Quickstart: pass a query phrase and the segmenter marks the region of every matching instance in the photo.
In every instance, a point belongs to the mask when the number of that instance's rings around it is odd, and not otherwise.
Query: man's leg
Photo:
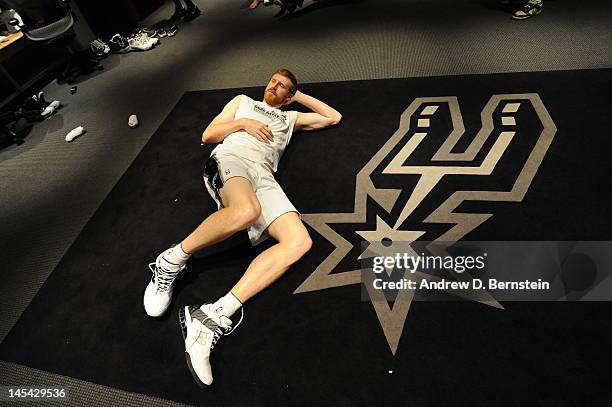
[[[311,248],[311,240],[297,213],[289,212],[280,216],[268,227],[267,232],[279,242],[263,252],[251,263],[242,277],[230,292],[212,304],[197,305],[183,307],[179,313],[179,317],[186,349],[186,356],[189,369],[198,385],[204,388],[212,384],[213,379],[210,361],[210,353],[219,339],[223,336],[231,333],[232,322],[230,318],[242,305],[246,301],[261,291],[285,273],[291,265],[301,258]]]
[[[268,228],[268,232],[278,243],[263,252],[253,260],[242,277],[230,292],[243,303],[267,287],[285,273],[292,264],[296,262],[311,249],[312,242],[307,230],[296,212],[288,212],[276,219]]]
[[[290,266],[301,258],[310,248],[312,244],[309,234],[296,212],[287,212],[272,222],[266,232],[278,242],[278,243],[264,251],[253,260],[241,278],[229,292],[212,304],[211,308],[215,313],[229,318],[242,307],[245,302],[275,281],[287,271]]]
[[[209,216],[180,244],[186,253],[193,253],[203,248],[224,240],[239,231],[246,229],[257,220],[261,212],[261,207],[249,181],[241,177],[233,177],[226,181],[225,185],[220,190],[220,195],[224,207]]]
[[[173,281],[185,267],[186,262],[193,253],[205,247],[226,239],[238,231],[246,229],[258,219],[261,209],[258,199],[252,189],[250,181],[242,177],[234,177],[227,180],[220,190],[220,194],[224,207],[206,218],[189,236],[178,245],[166,250],[157,257],[156,262],[149,265],[153,273],[153,278],[146,288],[144,296],[144,304],[145,310],[149,316],[157,317],[162,315],[167,309],[171,301]]]

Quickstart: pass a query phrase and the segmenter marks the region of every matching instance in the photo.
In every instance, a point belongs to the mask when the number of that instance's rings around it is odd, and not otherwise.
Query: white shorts
[[[218,192],[230,178],[239,176],[249,180],[261,207],[261,214],[255,223],[247,229],[250,241],[253,246],[262,242],[270,236],[265,231],[271,223],[285,213],[294,212],[299,213],[289,200],[276,180],[270,167],[253,161],[248,160],[233,154],[214,152],[205,165],[203,177],[208,192],[220,208],[223,206]]]

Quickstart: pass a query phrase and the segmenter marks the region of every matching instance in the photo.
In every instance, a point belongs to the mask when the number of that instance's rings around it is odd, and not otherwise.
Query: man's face
[[[264,94],[264,100],[269,106],[279,107],[285,104],[294,94],[290,92],[293,86],[291,80],[280,74],[274,74],[266,87]]]

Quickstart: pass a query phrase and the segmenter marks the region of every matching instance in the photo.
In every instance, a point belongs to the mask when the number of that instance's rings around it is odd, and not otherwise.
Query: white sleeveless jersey
[[[244,95],[240,95],[240,105],[235,115],[235,119],[247,118],[259,121],[267,125],[273,134],[274,140],[268,145],[243,130],[228,135],[212,152],[221,154],[226,153],[233,154],[246,159],[268,165],[276,172],[278,163],[291,138],[297,118],[297,111],[283,111],[264,102],[256,101]]]

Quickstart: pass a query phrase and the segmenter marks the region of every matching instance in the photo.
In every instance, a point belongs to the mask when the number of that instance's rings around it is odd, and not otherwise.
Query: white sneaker
[[[229,318],[214,313],[211,308],[213,304],[206,304],[201,306],[197,305],[182,307],[179,312],[179,319],[185,344],[185,351],[188,367],[197,384],[202,388],[207,388],[212,384],[213,380],[212,372],[210,362],[210,357],[212,350],[222,336],[230,335],[234,330],[242,322],[242,317],[233,329],[231,329],[232,322]]]
[[[143,33],[140,33],[128,39],[129,45],[132,50],[144,51],[149,50],[156,44],[158,40],[152,41],[154,40]]]
[[[174,282],[181,272],[185,269],[186,265],[176,265],[168,262],[162,257],[172,249],[172,247],[162,253],[157,257],[156,261],[148,265],[153,275],[149,283],[146,288],[144,295],[144,307],[147,314],[152,317],[158,317],[164,314],[168,308],[171,302]]]

